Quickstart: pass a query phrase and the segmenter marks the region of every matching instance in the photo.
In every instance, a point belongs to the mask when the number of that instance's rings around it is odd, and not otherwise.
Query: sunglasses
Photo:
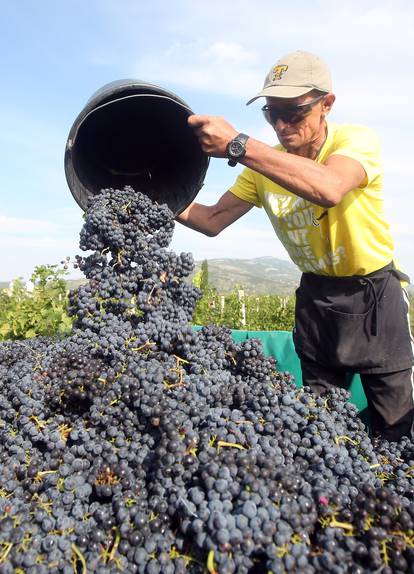
[[[279,108],[273,106],[265,105],[261,108],[266,121],[273,125],[280,119],[285,123],[296,124],[303,120],[311,111],[316,104],[325,97],[325,93],[308,102],[291,107]]]

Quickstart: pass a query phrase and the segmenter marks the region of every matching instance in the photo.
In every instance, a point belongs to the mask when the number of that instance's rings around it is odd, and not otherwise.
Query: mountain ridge
[[[238,287],[243,289],[249,294],[265,295],[263,294],[286,295],[293,294],[299,283],[301,274],[297,267],[289,261],[280,259],[270,256],[263,256],[249,259],[233,258],[222,258],[208,259],[209,284],[214,287],[221,293],[228,293]],[[200,269],[202,261],[196,261],[195,273]]]
[[[226,294],[237,288],[244,289],[246,294],[269,295],[293,295],[300,281],[301,272],[291,261],[269,256],[263,256],[254,258],[219,258],[207,259],[209,274],[209,284],[216,289],[219,293]],[[68,289],[77,288],[86,279],[67,279]],[[190,275],[189,280],[198,272],[204,260],[195,260],[195,271]],[[0,291],[9,286],[9,281],[0,281]],[[410,284],[408,288],[410,295],[414,295],[414,288]]]
[[[237,288],[244,289],[247,294],[268,294],[287,295],[292,294],[299,283],[300,273],[294,264],[288,261],[269,256],[248,259],[236,258],[221,258],[207,259],[209,272],[209,284],[220,293],[226,294]],[[85,281],[84,279],[67,279],[68,289],[76,288]],[[204,260],[196,260],[194,272],[189,277],[190,281],[200,268]],[[9,281],[0,281],[0,291],[9,286]]]

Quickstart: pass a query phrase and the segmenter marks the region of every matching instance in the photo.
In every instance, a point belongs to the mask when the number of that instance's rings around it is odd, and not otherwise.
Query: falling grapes
[[[260,342],[254,339],[235,344],[228,329],[210,325],[196,332],[189,324],[200,293],[186,279],[194,268],[191,253],[176,254],[168,249],[174,230],[174,216],[167,206],[154,203],[128,186],[122,190],[105,189],[92,200],[85,217],[76,264],[89,281],[70,293],[69,312],[75,321],[71,335],[63,340],[43,339],[0,343],[0,574],[138,573],[147,574],[216,573],[220,574],[303,573],[414,573],[414,445],[406,437],[398,443],[372,442],[346,392],[339,389],[317,398],[306,389],[297,389],[290,374],[277,372],[275,361],[264,356]]]

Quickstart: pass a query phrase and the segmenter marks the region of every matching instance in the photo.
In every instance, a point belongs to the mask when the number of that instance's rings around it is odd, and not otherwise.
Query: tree
[[[202,263],[201,266],[200,284],[200,288],[203,293],[207,293],[209,286],[209,279],[208,262],[206,258]]]

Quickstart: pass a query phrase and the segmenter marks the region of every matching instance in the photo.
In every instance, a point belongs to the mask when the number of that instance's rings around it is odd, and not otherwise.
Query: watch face
[[[233,156],[238,157],[243,154],[244,150],[244,145],[240,142],[236,140],[234,140],[230,143],[229,148],[229,153]]]

